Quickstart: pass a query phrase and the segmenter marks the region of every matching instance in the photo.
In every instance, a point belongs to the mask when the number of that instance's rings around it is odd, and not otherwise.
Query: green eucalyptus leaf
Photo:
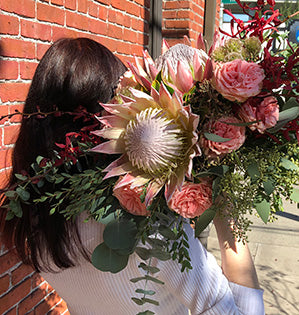
[[[294,107],[299,107],[299,103],[297,102],[295,97],[291,97],[283,106],[283,111]]]
[[[136,241],[137,227],[135,222],[131,220],[125,220],[121,219],[117,220],[111,222],[106,225],[103,235],[104,241],[109,248],[113,249],[127,249],[135,247]]]
[[[39,165],[44,158],[45,157],[39,156],[37,156],[36,161],[38,165]]]
[[[271,195],[275,188],[275,186],[272,180],[268,180],[265,182],[263,182],[263,186],[265,191],[267,195]]]
[[[20,218],[20,216],[21,218],[23,213],[21,205],[19,200],[10,200],[9,205],[9,209],[10,207],[11,213],[12,211],[14,215]]]
[[[298,166],[291,161],[287,159],[282,157],[281,160],[281,166],[285,168],[285,169],[298,171],[299,170]]]
[[[164,282],[154,277],[147,275],[144,276],[145,280],[151,281],[159,284],[164,284]]]
[[[146,303],[149,303],[154,305],[159,306],[159,302],[155,300],[144,297],[143,297],[140,299]]]
[[[23,181],[27,180],[27,176],[25,176],[21,174],[14,174],[16,178],[22,181]]]
[[[8,211],[6,215],[6,216],[5,220],[8,221],[14,218],[15,216],[13,212],[12,211]]]
[[[45,181],[41,179],[36,183],[38,184],[36,184],[38,188],[42,188],[44,185]]]
[[[254,205],[257,211],[264,223],[267,223],[270,213],[271,208],[270,203],[266,200],[265,199],[260,202],[256,201],[255,203],[254,201]]]
[[[24,201],[28,201],[30,198],[30,193],[27,191],[22,187],[18,187],[17,186],[16,191],[20,198]]]
[[[138,298],[132,297],[131,299],[138,305],[140,306],[146,303],[147,302],[145,302]]]
[[[250,164],[247,168],[247,173],[248,173],[250,177],[252,182],[256,182],[260,177],[260,173],[258,165],[256,162],[254,162]]]
[[[278,122],[282,121],[286,121],[287,122],[296,119],[299,115],[299,106],[295,107],[294,107],[281,111],[279,114],[279,118]]]
[[[150,254],[150,250],[146,248],[142,247],[136,247],[135,250],[136,254],[143,260],[146,260],[150,258],[151,257]]]
[[[138,277],[134,278],[130,279],[130,280],[132,283],[136,283],[143,280],[147,280],[146,279],[145,277]]]
[[[224,138],[218,135],[211,133],[209,133],[205,132],[204,135],[206,139],[214,142],[227,142],[231,140],[231,138]]]
[[[216,214],[216,208],[213,206],[208,209],[204,211],[202,215],[198,218],[195,224],[195,237],[199,237],[200,233],[205,229],[214,218]]]
[[[140,312],[136,315],[154,315],[155,313],[151,311],[147,310],[146,311]]]
[[[112,273],[116,273],[122,270],[127,266],[129,255],[118,255],[115,251],[108,247],[105,243],[102,243],[96,247],[92,254],[91,260],[93,265],[94,266],[98,269],[102,271],[108,271]]]
[[[150,272],[152,274],[159,272],[161,270],[158,268],[153,266],[147,265],[146,264],[142,262],[143,263],[140,263],[138,267],[141,268],[146,271]]]
[[[98,221],[105,225],[106,225],[111,222],[116,220],[115,213],[113,213],[115,212],[111,213],[104,217],[101,217]],[[104,208],[100,208],[103,209],[104,211]]]
[[[223,177],[223,175],[229,171],[229,166],[225,165],[220,165],[210,168],[208,172],[209,174],[218,176]]]
[[[5,191],[5,196],[10,199],[15,199],[17,195],[16,191],[7,191],[6,193]]]
[[[220,177],[216,177],[213,181],[212,186],[212,201],[214,202],[221,192],[221,188],[220,185],[221,179]]]
[[[166,261],[170,259],[171,258],[171,254],[168,252],[161,250],[158,248],[154,248],[149,251],[151,257],[153,257],[157,258],[162,261]]]
[[[159,233],[167,239],[169,240],[173,240],[177,239],[177,235],[173,232],[171,228],[161,225],[160,225],[158,229]]]
[[[146,290],[140,289],[136,289],[135,292],[138,293],[146,295],[151,295],[151,296],[155,294],[156,292],[152,290]]]
[[[298,203],[299,203],[299,189],[297,188],[293,188],[292,192],[290,196],[290,199]]]

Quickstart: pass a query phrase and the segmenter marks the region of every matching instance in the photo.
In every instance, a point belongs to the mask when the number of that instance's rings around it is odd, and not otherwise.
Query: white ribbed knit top
[[[181,273],[179,263],[172,261],[153,261],[152,265],[159,266],[160,270],[157,277],[166,283],[164,285],[148,282],[147,288],[157,292],[152,298],[159,300],[160,306],[149,305],[139,306],[132,301],[131,297],[142,297],[134,291],[138,288],[144,289],[144,284],[140,282],[133,284],[130,279],[144,275],[144,271],[139,269],[138,265],[142,260],[135,254],[131,255],[127,267],[122,271],[116,274],[99,271],[82,258],[76,267],[66,269],[58,273],[45,273],[41,274],[56,290],[61,297],[66,301],[71,315],[134,315],[148,309],[159,315],[188,315],[189,309],[192,314],[219,315],[234,315],[238,314],[249,315],[264,315],[263,291],[249,288],[229,282],[223,274],[214,257],[208,253],[198,240],[193,237],[193,231],[190,226],[186,226],[186,232],[189,238],[191,263],[194,268],[188,272]],[[89,222],[80,224],[82,241],[91,252],[102,240],[104,226],[97,222],[90,220]]]

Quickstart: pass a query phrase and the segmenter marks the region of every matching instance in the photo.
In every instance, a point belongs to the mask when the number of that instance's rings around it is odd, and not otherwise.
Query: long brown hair
[[[33,78],[24,107],[24,113],[33,113],[37,111],[46,112],[52,111],[54,107],[61,111],[74,111],[80,106],[84,107],[89,112],[94,113],[100,110],[99,101],[104,103],[109,101],[112,97],[121,75],[125,72],[126,66],[104,46],[90,39],[84,38],[76,39],[61,39],[54,43],[47,51],[39,63]],[[6,222],[3,233],[6,244],[14,244],[20,257],[25,263],[33,265],[36,270],[47,270],[50,258],[58,268],[65,268],[75,265],[77,249],[87,257],[81,242],[77,226],[71,220],[67,221],[58,213],[49,216],[49,205],[43,203],[32,206],[22,205],[23,216]],[[64,141],[65,134],[70,131],[77,131],[86,124],[81,120],[74,122],[72,116],[64,115],[56,117],[50,115],[42,119],[33,117],[29,119],[23,118],[18,138],[15,145],[12,160],[12,173],[8,187],[16,182],[15,174],[23,171],[30,172],[30,166],[35,160],[38,155],[51,158],[55,147],[55,143]],[[1,209],[1,221],[5,220],[5,210]],[[52,189],[48,185],[46,189]]]

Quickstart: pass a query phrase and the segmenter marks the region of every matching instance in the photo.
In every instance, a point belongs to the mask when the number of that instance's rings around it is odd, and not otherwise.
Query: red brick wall
[[[100,42],[118,55],[123,61],[132,60],[133,53],[140,57],[143,47],[148,45],[150,0],[0,0],[0,116],[13,113],[16,109],[21,110],[34,72],[39,61],[52,42],[61,37],[88,37]],[[65,302],[59,297],[51,286],[42,279],[29,267],[22,264],[11,249],[5,248],[0,242],[0,314],[7,315],[40,314],[69,314]],[[193,40],[203,29],[203,16],[204,0],[163,1],[163,34],[173,43],[184,35],[189,35]],[[16,117],[0,120],[0,187],[4,185],[6,176],[9,172],[10,157],[19,126],[20,117]]]

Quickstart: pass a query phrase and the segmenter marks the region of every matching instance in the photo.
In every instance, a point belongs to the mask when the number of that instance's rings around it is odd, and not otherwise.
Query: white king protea
[[[152,94],[154,98],[138,90],[130,89],[135,99],[123,98],[124,104],[102,104],[103,108],[112,115],[97,118],[104,124],[104,128],[93,133],[110,140],[95,147],[91,151],[110,154],[121,154],[120,158],[111,163],[104,171],[107,172],[105,178],[124,175],[122,179],[117,183],[116,188],[129,184],[132,189],[148,184],[145,202],[147,206],[165,184],[165,197],[169,201],[174,191],[181,188],[186,176],[191,178],[192,162],[193,157],[199,154],[200,150],[197,143],[198,139],[196,131],[198,123],[198,116],[191,113],[189,106],[183,106],[178,96],[174,93],[172,97],[162,83],[159,93],[152,88]]]

